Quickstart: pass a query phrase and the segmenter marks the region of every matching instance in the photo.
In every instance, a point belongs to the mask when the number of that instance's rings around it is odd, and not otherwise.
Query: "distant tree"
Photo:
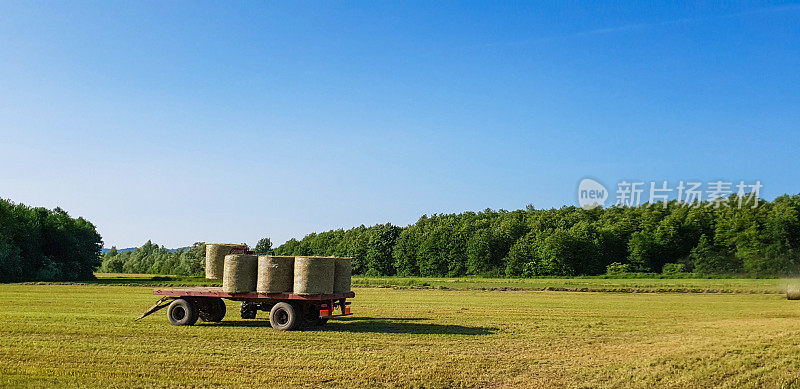
[[[179,271],[173,274],[199,275],[203,274],[205,266],[205,255],[206,251],[204,242],[197,242],[185,250],[181,250],[178,254],[179,256],[178,267]]]
[[[11,282],[25,279],[27,274],[27,273],[23,265],[24,261],[21,255],[21,250],[17,247],[8,243],[2,242],[0,245],[0,282]]]
[[[298,252],[300,243],[296,238],[292,238],[280,246],[275,249],[275,253],[278,255],[287,256],[300,255]]]
[[[94,270],[100,263],[99,258],[102,245],[102,240],[94,225],[82,218],[73,218],[61,208],[50,210],[43,208],[34,208],[0,199],[0,282],[23,281],[67,281],[92,279]]]
[[[506,267],[505,271],[506,275],[511,277],[516,276],[531,276],[535,275],[535,270],[539,265],[538,261],[537,250],[539,243],[539,237],[537,232],[530,232],[518,240],[510,249],[506,263]]]
[[[584,274],[581,259],[587,259],[585,247],[585,243],[576,238],[570,231],[561,229],[556,229],[553,233],[546,236],[543,240],[536,253],[539,260],[531,275],[564,275],[571,276]]]
[[[492,267],[491,259],[493,254],[492,249],[493,238],[491,230],[487,229],[481,229],[472,234],[467,243],[466,256],[467,254],[467,274],[484,274],[490,272]]]
[[[370,229],[368,245],[366,253],[367,274],[376,275],[393,275],[397,272],[393,262],[392,251],[399,236],[401,231],[399,227],[387,223],[382,225],[378,225]]]
[[[697,246],[692,250],[691,254],[694,264],[696,272],[703,274],[731,274],[740,273],[744,272],[742,260],[729,252],[726,248],[714,243],[713,241],[704,235],[702,235]]]
[[[99,270],[102,272],[111,273],[119,273],[123,272],[123,268],[124,262],[122,258],[118,257],[119,253],[116,247],[112,245],[112,248],[107,252],[106,252],[102,258],[102,262],[101,266]]]
[[[259,240],[254,249],[255,254],[264,255],[270,255],[274,254],[274,250],[272,248],[272,243],[270,238],[266,237]]]
[[[417,257],[419,249],[420,236],[422,231],[421,227],[416,224],[402,230],[399,235],[395,243],[392,253],[394,261],[394,266],[398,275],[405,276],[414,276],[419,275],[420,271],[417,262]]]
[[[205,243],[197,242],[189,247],[173,251],[148,241],[143,245],[132,250],[120,252],[112,247],[102,258],[102,264],[98,270],[103,272],[118,273],[142,273],[198,276],[203,274],[205,259]]]

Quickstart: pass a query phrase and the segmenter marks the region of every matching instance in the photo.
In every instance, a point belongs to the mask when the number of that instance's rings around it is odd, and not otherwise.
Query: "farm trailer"
[[[157,289],[152,294],[164,296],[137,320],[141,319],[163,308],[167,308],[167,316],[171,324],[179,326],[194,325],[198,319],[208,322],[220,322],[226,314],[226,307],[223,299],[242,302],[240,314],[243,319],[254,319],[258,310],[268,311],[270,324],[276,330],[291,330],[303,327],[324,326],[328,319],[351,315],[348,299],[356,295],[352,292],[336,294],[302,295],[291,293],[260,293],[252,292],[231,294],[223,292],[221,287],[195,287],[191,288]],[[336,313],[337,307],[340,313]]]

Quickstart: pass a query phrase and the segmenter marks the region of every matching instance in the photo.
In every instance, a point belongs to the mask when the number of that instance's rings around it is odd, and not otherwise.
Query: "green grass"
[[[319,331],[276,332],[269,327],[263,312],[256,321],[238,319],[237,305],[229,304],[228,317],[221,323],[182,327],[169,326],[163,311],[137,322],[132,321],[156,300],[149,288],[101,285],[42,285],[2,284],[0,288],[0,386],[139,387],[187,386],[295,387],[300,386],[369,387],[487,387],[520,386],[595,387],[599,386],[662,387],[712,386],[735,387],[798,387],[800,380],[800,303],[773,293],[584,293],[545,291],[511,291],[392,288],[357,288],[353,306],[354,317],[333,321]],[[733,280],[710,280],[715,288],[728,288]],[[627,280],[646,287],[659,280]],[[526,287],[547,280],[519,280]],[[621,280],[592,281],[594,286]],[[764,288],[759,282],[744,287]],[[448,279],[424,281],[433,285]]]

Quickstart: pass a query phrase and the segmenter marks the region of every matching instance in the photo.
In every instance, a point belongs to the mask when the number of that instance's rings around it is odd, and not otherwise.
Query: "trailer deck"
[[[303,295],[291,293],[259,293],[255,292],[237,293],[236,294],[223,292],[221,287],[193,287],[189,288],[179,288],[157,289],[153,291],[154,295],[181,297],[215,297],[224,298],[237,301],[261,301],[266,299],[281,300],[307,300],[311,301],[330,300],[336,300],[356,297],[353,292],[334,294],[310,295]]]

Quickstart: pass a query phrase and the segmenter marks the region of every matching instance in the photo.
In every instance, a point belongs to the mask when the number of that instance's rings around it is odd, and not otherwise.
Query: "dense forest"
[[[94,278],[93,272],[100,263],[100,253],[103,243],[94,225],[82,218],[72,218],[64,210],[57,208],[50,210],[43,208],[35,208],[0,199],[0,282],[25,281],[41,280],[46,281],[62,281],[85,280]]]
[[[586,210],[575,207],[541,210],[530,207],[524,210],[471,212],[422,216],[415,224],[405,227],[383,224],[309,234],[300,240],[292,239],[272,251],[268,238],[260,241],[256,251],[281,255],[348,256],[354,258],[354,273],[373,275],[463,276],[472,275],[521,277],[594,275],[617,272],[694,272],[698,274],[771,275],[797,274],[800,269],[800,195],[784,195],[770,202],[760,200],[756,209],[750,203],[738,208],[738,199],[732,195],[727,207],[704,203],[689,206],[678,202],[657,203],[649,207],[615,207]],[[171,251],[148,242],[140,248],[127,252],[112,251],[104,255],[101,271],[146,273],[201,275],[204,262],[203,243],[197,243],[188,249]]]

